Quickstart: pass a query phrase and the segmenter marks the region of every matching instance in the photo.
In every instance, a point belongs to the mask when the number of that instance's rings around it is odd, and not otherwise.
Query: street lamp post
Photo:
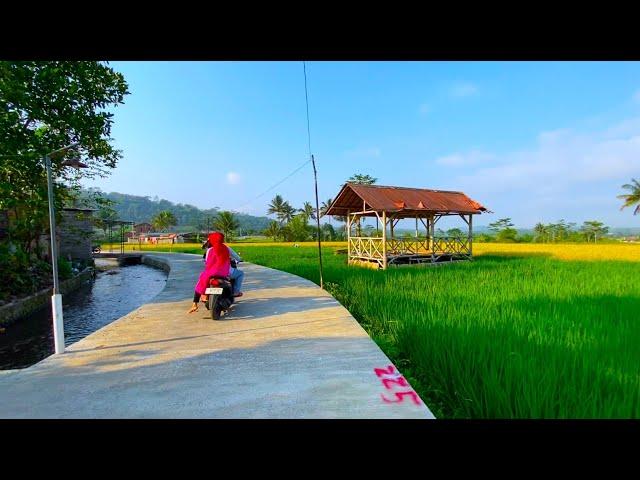
[[[57,257],[56,233],[55,210],[53,198],[53,190],[50,158],[48,154],[45,159],[47,173],[49,212],[51,248],[51,258],[52,264],[54,285],[53,289],[52,302],[53,325],[55,352],[57,354],[64,353],[65,349],[63,319],[62,298],[59,291]]]
[[[54,286],[53,285],[52,306],[54,338],[55,353],[58,354],[64,353],[65,349],[62,298],[59,288],[57,254],[56,230],[55,211],[51,165],[51,155],[62,152],[76,146],[77,142],[50,153],[45,156],[45,164],[47,173],[48,193],[51,247],[51,256]],[[86,168],[87,166],[76,159],[71,161],[64,161],[61,165],[68,166],[72,166],[78,168]]]

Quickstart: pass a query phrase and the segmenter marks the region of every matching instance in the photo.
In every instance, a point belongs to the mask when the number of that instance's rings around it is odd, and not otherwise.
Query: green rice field
[[[345,255],[334,255],[335,246],[324,249],[324,280],[327,288],[354,316],[403,373],[438,418],[547,418],[558,419],[609,418],[640,418],[640,264],[632,261],[609,261],[561,260],[547,256],[530,254],[487,254],[476,256],[473,262],[379,271],[347,266]],[[319,283],[316,247],[233,245],[245,260],[289,272]]]

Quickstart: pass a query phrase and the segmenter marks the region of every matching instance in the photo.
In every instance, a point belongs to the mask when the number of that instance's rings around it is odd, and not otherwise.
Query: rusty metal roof
[[[347,215],[348,211],[355,212],[363,211],[363,202],[366,202],[367,210],[383,211],[394,213],[396,217],[411,217],[421,213],[450,214],[479,214],[488,210],[479,203],[471,199],[462,192],[412,188],[345,183],[326,214],[342,216]]]

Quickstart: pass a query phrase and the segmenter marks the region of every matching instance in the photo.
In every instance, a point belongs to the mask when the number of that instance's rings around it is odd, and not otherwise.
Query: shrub
[[[72,263],[63,258],[59,256],[58,263],[58,274],[60,280],[64,280],[68,279],[72,277]]]

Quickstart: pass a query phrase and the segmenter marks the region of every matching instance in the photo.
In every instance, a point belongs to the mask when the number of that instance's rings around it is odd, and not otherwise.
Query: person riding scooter
[[[226,245],[229,251],[230,257],[230,267],[231,265],[229,276],[232,281],[234,287],[233,292],[233,297],[240,297],[244,295],[241,289],[244,277],[244,272],[238,268],[238,264],[244,260],[230,247]],[[211,247],[211,246],[208,240],[201,246],[206,249],[205,253],[203,255],[203,259],[205,263]]]
[[[216,276],[226,277],[229,276],[231,266],[230,263],[230,253],[228,247],[223,243],[224,239],[224,235],[218,232],[214,232],[208,236],[208,241],[211,246],[207,252],[204,271],[200,275],[198,281],[195,287],[193,302],[192,306],[188,313],[192,313],[198,310],[198,302],[201,301],[205,302],[209,299],[205,292],[210,278]]]

